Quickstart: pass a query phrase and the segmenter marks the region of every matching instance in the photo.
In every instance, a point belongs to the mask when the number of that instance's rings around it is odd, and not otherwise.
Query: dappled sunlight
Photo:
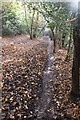
[[[52,60],[54,59],[54,56],[53,56],[49,59]]]
[[[49,70],[45,71],[44,70],[44,74],[50,74],[51,71]]]

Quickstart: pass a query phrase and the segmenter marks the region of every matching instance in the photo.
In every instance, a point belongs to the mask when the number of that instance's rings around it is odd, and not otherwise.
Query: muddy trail
[[[54,67],[53,61],[54,57],[53,55],[53,51],[52,46],[53,48],[52,44],[53,45],[49,37],[44,37],[44,40],[48,42],[48,46],[47,50],[48,54],[48,59],[47,64],[44,70],[43,78],[42,83],[42,92],[40,96],[40,99],[36,100],[35,115],[36,113],[37,119],[38,120],[43,120],[41,119],[49,120],[53,119],[54,106],[52,104],[53,100],[52,102],[52,91],[51,91],[54,87],[53,82],[54,84],[55,76],[56,74],[57,76],[55,65]]]

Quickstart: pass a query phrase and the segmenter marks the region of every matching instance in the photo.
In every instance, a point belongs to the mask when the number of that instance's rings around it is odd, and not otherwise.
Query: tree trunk
[[[80,51],[80,2],[79,0],[78,7],[78,33],[79,45],[79,53]],[[80,52],[79,54],[79,98],[80,96]]]
[[[36,38],[36,34],[38,25],[39,17],[39,12],[37,12],[36,21],[36,25],[34,31],[33,37]]]
[[[56,24],[56,43],[57,45],[58,35],[58,26]]]
[[[31,24],[31,28],[30,37],[31,41],[33,38],[33,23],[35,12],[35,10],[33,10],[32,20]]]
[[[62,38],[62,47],[64,48],[65,37],[66,35],[67,34],[63,33]]]
[[[60,48],[62,48],[62,33],[60,33]]]
[[[74,46],[74,56],[73,61],[72,74],[72,94],[78,96],[79,94],[79,47],[78,36],[76,36],[77,32],[78,32],[77,29],[74,29],[73,32]]]
[[[73,35],[74,45],[74,56],[73,61],[72,74],[72,89],[71,93],[76,96],[80,96],[80,87],[79,89],[80,85],[79,87],[80,81],[80,74],[79,76],[80,72],[79,74],[80,62],[80,3],[79,1],[78,8],[78,20],[75,27],[73,31]]]
[[[78,31],[79,37],[78,35],[79,39],[79,52],[80,50],[80,1],[78,4]],[[79,68],[80,66],[80,52],[79,54]],[[80,80],[79,83],[80,85]]]
[[[72,28],[71,26],[70,36],[69,43],[67,51],[66,57],[65,61],[69,60],[70,56],[70,48],[72,39],[71,35],[72,37]]]
[[[71,93],[76,96],[80,96],[80,94],[79,89],[80,91],[79,86],[80,79],[78,78],[80,78],[79,74],[80,60],[80,3],[79,1],[78,11],[79,9],[78,14],[78,22],[76,24],[74,30],[73,28],[73,33],[74,47],[74,56],[73,61],[72,74],[72,89]]]
[[[56,43],[54,34],[54,30],[52,29],[51,28],[52,34],[52,39],[54,43],[52,44],[54,44],[53,49],[53,53],[55,53]]]
[[[62,35],[59,29],[59,49],[63,48],[62,47]]]

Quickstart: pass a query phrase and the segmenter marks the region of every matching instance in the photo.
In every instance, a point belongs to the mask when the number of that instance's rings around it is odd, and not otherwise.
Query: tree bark
[[[65,39],[66,35],[66,33],[63,33],[62,38],[62,47],[64,48]]]
[[[59,29],[59,39],[58,37],[59,41],[59,49],[63,48],[62,47],[62,35]]]
[[[52,44],[54,44],[53,49],[53,53],[55,53],[56,43],[54,34],[54,30],[52,29],[51,28],[52,34],[52,39],[54,43]]]
[[[79,43],[80,45],[79,40],[79,35],[78,24],[77,23],[74,29],[73,28],[73,33],[74,47],[74,54],[73,61],[72,74],[72,94],[76,96],[79,96],[79,60],[80,60],[79,56],[80,52],[79,54],[80,50],[80,46]]]
[[[57,45],[58,35],[58,25],[56,25],[56,43]]]
[[[71,26],[70,35],[69,43],[66,56],[65,62],[66,61],[70,58],[70,49],[72,37],[71,38],[72,34],[72,28]]]
[[[36,34],[38,26],[39,16],[39,12],[37,12],[36,21],[36,25],[34,31],[33,37],[36,38]]]
[[[73,32],[74,46],[74,56],[73,61],[72,74],[72,94],[78,96],[79,94],[79,45],[77,33],[78,32],[77,29],[74,29]]]
[[[31,28],[30,37],[31,41],[33,38],[33,23],[35,12],[35,10],[33,10],[32,20],[31,24]]]
[[[80,2],[79,0],[78,7],[78,33],[79,45],[79,53],[80,51]],[[79,54],[79,98],[80,96],[80,52]]]
[[[79,73],[80,61],[80,3],[79,1],[78,10],[78,20],[73,30],[73,34],[74,46],[74,56],[73,61],[72,74],[72,89],[71,93],[76,96],[80,96],[80,91],[79,93],[80,88],[79,90],[80,85],[79,87],[80,79]]]

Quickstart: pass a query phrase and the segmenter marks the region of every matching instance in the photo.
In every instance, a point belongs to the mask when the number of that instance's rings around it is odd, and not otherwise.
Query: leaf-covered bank
[[[41,78],[43,74],[43,70],[47,61],[47,45],[44,44],[38,45],[34,48],[29,51],[29,53],[23,53],[22,57],[20,58],[16,61],[10,62],[3,64],[2,69],[3,67],[3,78],[2,83],[3,81],[2,94],[2,119],[23,119],[32,118],[34,114],[34,102],[36,97],[38,98],[40,91],[42,80]]]

